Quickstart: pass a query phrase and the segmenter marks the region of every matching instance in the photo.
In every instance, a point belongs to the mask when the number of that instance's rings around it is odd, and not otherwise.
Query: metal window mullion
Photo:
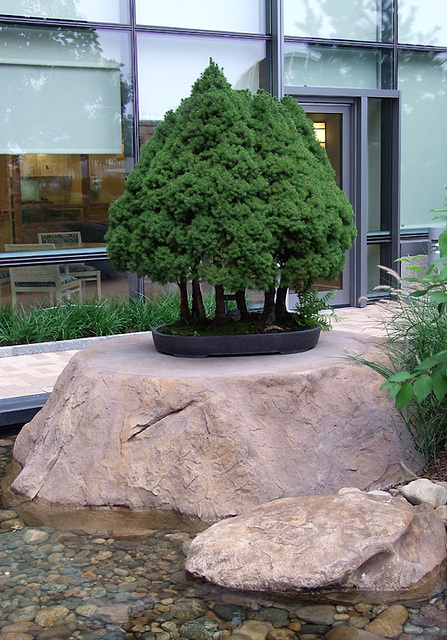
[[[368,102],[368,97],[362,96],[359,100],[358,119],[357,126],[358,140],[356,152],[358,155],[358,161],[355,166],[360,167],[356,181],[357,193],[357,226],[358,234],[356,242],[355,261],[355,299],[354,304],[363,307],[367,292],[367,240],[368,218]]]
[[[271,71],[271,94],[281,100],[284,95],[284,13],[283,0],[266,0],[269,4],[271,20],[271,38],[270,53],[271,59],[270,63]]]

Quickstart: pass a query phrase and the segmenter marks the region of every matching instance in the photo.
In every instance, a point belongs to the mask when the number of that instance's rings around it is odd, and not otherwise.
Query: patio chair
[[[96,282],[97,299],[101,299],[101,272],[93,267],[82,263],[71,263],[64,266],[66,275],[71,275],[80,280],[83,290],[83,298],[85,298],[85,283],[90,282]],[[68,231],[66,232],[58,232],[38,233],[38,239],[40,244],[54,244],[56,249],[67,248],[74,248],[79,247],[83,244],[80,231]]]
[[[63,300],[64,297],[68,299],[73,295],[77,296],[78,300],[82,302],[82,292],[81,281],[74,276],[61,273],[59,265],[34,265],[23,267],[11,267],[9,270],[11,287],[12,305],[16,307],[18,300],[18,295],[22,293],[39,293],[48,294],[51,304],[54,300]],[[5,251],[38,251],[50,249],[55,249],[55,244],[45,246],[41,244],[5,244]]]
[[[0,273],[0,306],[2,303],[2,288],[6,287],[10,285],[10,281],[9,272],[5,270],[1,270]]]

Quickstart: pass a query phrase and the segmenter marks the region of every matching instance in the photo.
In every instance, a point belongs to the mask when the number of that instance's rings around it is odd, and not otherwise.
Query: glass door
[[[351,151],[352,141],[352,110],[353,104],[336,104],[317,102],[302,102],[300,97],[298,100],[303,107],[314,124],[314,128],[319,141],[325,148],[335,173],[335,179],[338,186],[343,189],[351,203],[353,203],[353,179],[351,161],[353,155]],[[314,284],[320,293],[335,289],[336,293],[330,304],[338,306],[348,306],[354,303],[352,299],[351,274],[353,257],[352,250],[347,252],[344,271],[331,281],[321,279]],[[289,308],[294,307],[296,300],[296,294],[289,293]]]

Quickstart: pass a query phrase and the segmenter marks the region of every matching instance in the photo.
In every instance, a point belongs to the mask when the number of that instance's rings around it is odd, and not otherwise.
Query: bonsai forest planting
[[[216,63],[212,61],[192,87],[191,95],[174,111],[169,111],[149,141],[143,145],[139,162],[127,179],[125,191],[110,207],[110,228],[106,237],[109,256],[117,269],[136,273],[158,283],[178,283],[181,300],[180,321],[166,331],[200,335],[204,333],[253,333],[307,328],[317,322],[319,301],[311,292],[316,279],[332,279],[343,270],[346,251],[352,246],[356,233],[351,205],[342,190],[338,188],[325,150],[316,139],[311,121],[293,98],[276,99],[264,91],[253,93],[233,89]],[[215,316],[206,318],[201,287],[205,282],[215,288]],[[297,291],[304,307],[295,314],[286,313],[286,292],[290,286]],[[265,291],[263,311],[250,313],[247,303],[250,290]],[[240,321],[228,320],[225,304],[225,294],[234,294],[240,315]],[[316,314],[309,313],[309,306],[313,306]]]

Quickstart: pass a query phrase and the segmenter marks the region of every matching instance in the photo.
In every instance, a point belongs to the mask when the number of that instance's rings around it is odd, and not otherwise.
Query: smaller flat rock
[[[441,590],[445,575],[446,533],[442,521],[428,505],[413,506],[401,497],[368,495],[361,492],[343,492],[339,494],[287,498],[263,504],[239,516],[219,522],[197,536],[191,544],[186,563],[186,572],[227,588],[292,595],[313,593],[322,600],[335,602],[337,598],[349,602],[391,602],[401,599],[423,598]],[[333,610],[325,616],[298,616],[312,623],[321,624],[333,623]]]

